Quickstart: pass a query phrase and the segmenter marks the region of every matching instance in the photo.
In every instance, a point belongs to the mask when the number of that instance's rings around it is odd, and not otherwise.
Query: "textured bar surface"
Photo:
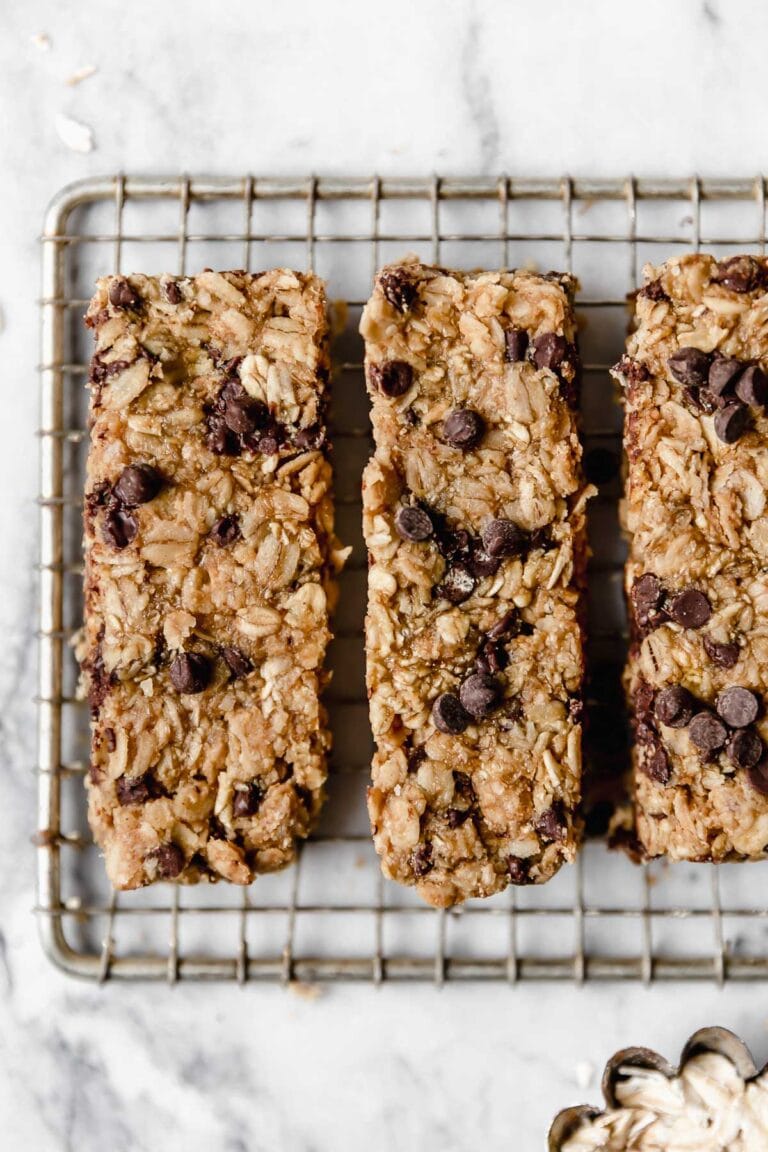
[[[322,805],[329,735],[320,698],[334,570],[342,561],[334,536],[330,468],[325,449],[325,394],[329,375],[324,287],[314,276],[276,269],[259,275],[207,272],[188,278],[133,276],[101,279],[86,318],[97,338],[90,376],[90,447],[86,501],[86,625],[81,656],[93,714],[89,819],[115,888],[135,888],[159,879],[196,880],[221,877],[242,885],[293,860],[297,838],[307,835]]]
[[[519,272],[464,274],[407,261],[381,271],[361,322],[376,449],[364,475],[364,531],[370,557],[367,650],[371,721],[377,745],[368,807],[385,874],[416,888],[425,900],[441,907],[501,890],[509,883],[543,882],[576,853],[580,829],[576,811],[580,797],[583,654],[579,591],[585,559],[581,450],[576,425],[577,360],[571,278]]]
[[[625,445],[628,465],[625,522],[632,543],[625,575],[633,634],[626,682],[634,719],[633,782],[638,836],[646,854],[680,859],[715,860],[764,857],[768,843],[768,773],[763,742],[768,736],[764,705],[768,679],[768,450],[768,381],[762,369],[768,359],[768,261],[747,256],[720,261],[697,253],[645,270],[646,282],[636,299],[636,327],[616,374],[625,389]]]

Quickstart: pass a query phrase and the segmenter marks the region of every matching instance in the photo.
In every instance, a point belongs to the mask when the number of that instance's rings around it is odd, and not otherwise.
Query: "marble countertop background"
[[[32,917],[35,732],[35,518],[39,233],[44,206],[61,184],[88,174],[130,171],[405,174],[443,173],[720,175],[768,172],[768,83],[765,71],[768,7],[760,0],[646,0],[640,7],[609,0],[522,2],[515,0],[390,0],[385,6],[351,2],[158,0],[25,0],[0,12],[0,284],[2,391],[0,485],[0,802],[5,828],[0,843],[0,1145],[9,1152],[203,1152],[352,1152],[418,1148],[424,1152],[532,1152],[543,1147],[548,1121],[565,1104],[599,1097],[594,1077],[610,1052],[629,1043],[649,1044],[674,1057],[693,1028],[718,1021],[741,1032],[759,1059],[768,1058],[768,1005],[764,987],[566,987],[332,988],[310,1001],[271,987],[85,987],[55,973],[41,954]],[[72,151],[84,138],[62,115],[92,129],[93,151]],[[91,66],[98,70],[75,85],[65,81]]]

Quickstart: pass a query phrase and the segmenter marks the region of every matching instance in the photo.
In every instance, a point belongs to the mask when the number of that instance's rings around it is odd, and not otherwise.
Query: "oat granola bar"
[[[571,278],[520,271],[468,274],[424,266],[412,259],[383,269],[361,319],[376,447],[363,480],[364,531],[370,559],[366,638],[371,722],[377,746],[368,801],[375,842],[386,875],[417,888],[425,900],[440,907],[498,891],[510,883],[543,882],[576,853],[579,835],[583,650],[579,594],[585,558],[583,487],[575,412],[577,361]]]
[[[83,667],[93,715],[88,817],[115,888],[134,888],[162,879],[193,881],[222,877],[241,885],[292,860],[297,838],[306,836],[322,805],[329,735],[320,698],[334,570],[342,560],[333,532],[330,465],[325,450],[325,396],[329,373],[324,289],[316,277],[276,269],[259,275],[207,271],[195,277],[111,277],[100,280],[86,318],[97,339],[90,372],[90,435],[85,520],[86,569]]]
[[[721,260],[697,253],[646,270],[646,282],[636,299],[636,327],[616,373],[625,390],[627,470],[625,523],[631,538],[626,574],[632,638],[626,678],[634,723],[633,783],[638,837],[647,855],[700,861],[763,857],[768,845],[768,770],[764,742],[768,736],[764,702],[768,688],[768,413],[768,375],[768,260],[744,256]]]

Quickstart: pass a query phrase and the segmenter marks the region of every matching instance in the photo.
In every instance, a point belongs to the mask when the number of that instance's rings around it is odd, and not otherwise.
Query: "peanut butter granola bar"
[[[667,855],[674,859],[715,860],[765,857],[768,844],[768,780],[766,698],[768,687],[768,375],[768,260],[744,255],[721,261],[698,253],[646,270],[646,282],[636,299],[636,328],[615,374],[624,387],[626,408],[625,443],[628,465],[625,523],[631,539],[626,577],[633,635],[626,681],[634,720],[633,781],[638,837],[648,856]]]
[[[579,592],[585,563],[584,510],[588,491],[582,483],[575,411],[578,372],[571,278],[520,271],[470,274],[423,266],[411,258],[381,271],[361,322],[376,447],[363,481],[364,531],[370,557],[367,650],[371,722],[377,746],[368,808],[385,875],[417,888],[423,899],[440,907],[496,892],[508,885],[545,881],[576,853],[579,836],[583,651]]]
[[[114,887],[128,890],[165,878],[191,882],[220,876],[241,885],[294,859],[296,839],[307,835],[322,805],[329,735],[320,696],[334,573],[343,559],[333,532],[330,465],[326,455],[325,400],[329,371],[324,290],[318,279],[283,269],[259,274],[206,272],[194,277],[111,277],[100,280],[86,318],[97,339],[90,374],[90,436],[85,519],[86,562],[84,668],[92,712],[92,753],[88,784],[90,821]]]

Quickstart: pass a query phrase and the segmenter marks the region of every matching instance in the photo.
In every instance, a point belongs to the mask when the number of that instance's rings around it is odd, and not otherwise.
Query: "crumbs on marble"
[[[98,72],[98,68],[94,65],[87,65],[75,71],[66,78],[65,83],[69,86],[75,86],[79,84],[93,76]]]
[[[318,999],[323,995],[323,991],[319,985],[298,980],[291,980],[288,984],[288,989],[299,998],[310,1002]]]
[[[89,126],[62,113],[57,113],[55,121],[55,127],[60,140],[71,150],[83,154],[90,153],[95,147],[93,132]]]
[[[51,48],[51,38],[45,33],[39,32],[30,37],[31,42],[40,52],[48,52]]]

